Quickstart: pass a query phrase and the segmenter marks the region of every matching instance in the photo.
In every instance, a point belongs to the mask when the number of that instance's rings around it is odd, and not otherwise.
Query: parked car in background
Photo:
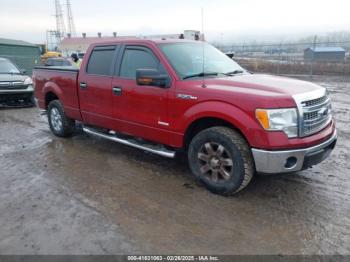
[[[34,105],[34,91],[32,79],[29,76],[25,75],[26,70],[21,70],[13,63],[9,60],[4,58],[0,58],[0,107],[15,106],[30,106]]]
[[[61,58],[48,58],[45,63],[45,66],[71,66],[72,64],[73,63],[69,60],[65,58],[59,57]]]

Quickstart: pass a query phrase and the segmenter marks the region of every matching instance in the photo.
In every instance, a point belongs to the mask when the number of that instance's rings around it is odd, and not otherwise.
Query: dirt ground
[[[225,198],[210,193],[194,181],[186,164],[181,160],[170,160],[80,133],[70,139],[60,139],[50,133],[45,116],[36,108],[0,110],[0,254],[196,254],[350,254],[350,81],[344,82],[334,78],[313,80],[330,88],[339,137],[338,144],[330,158],[312,169],[291,175],[257,176],[244,191],[233,197]]]

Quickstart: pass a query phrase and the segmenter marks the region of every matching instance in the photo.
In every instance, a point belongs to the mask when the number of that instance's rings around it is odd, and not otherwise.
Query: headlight
[[[286,108],[284,109],[256,109],[256,117],[264,129],[270,131],[283,131],[289,138],[298,137],[298,123],[297,110],[294,108]]]
[[[26,85],[33,85],[33,82],[31,78],[29,77],[25,79],[23,84]]]

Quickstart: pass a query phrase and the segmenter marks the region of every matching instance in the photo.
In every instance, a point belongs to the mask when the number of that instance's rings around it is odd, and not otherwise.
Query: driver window
[[[151,54],[145,50],[139,49],[131,49],[131,48],[125,50],[120,70],[120,77],[131,79],[136,79],[136,70],[139,69],[154,69],[159,70],[160,68],[160,62]]]

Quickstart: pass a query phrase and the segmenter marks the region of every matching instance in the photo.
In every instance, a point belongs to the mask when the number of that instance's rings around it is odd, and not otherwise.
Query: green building
[[[14,63],[21,69],[25,69],[28,75],[32,75],[32,71],[35,66],[40,64],[40,52],[39,47],[33,44],[26,42],[18,40],[6,39],[0,38],[0,57],[9,59]]]

